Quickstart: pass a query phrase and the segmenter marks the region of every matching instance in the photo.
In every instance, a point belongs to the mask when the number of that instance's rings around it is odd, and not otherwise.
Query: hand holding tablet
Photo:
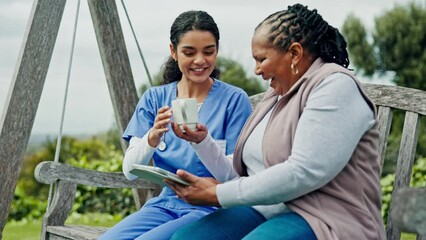
[[[131,170],[130,173],[135,175],[141,178],[154,182],[163,186],[164,186],[168,185],[163,182],[163,179],[168,179],[177,183],[188,186],[190,184],[182,179],[180,177],[173,173],[158,167],[143,165],[137,164],[133,164],[134,169]]]

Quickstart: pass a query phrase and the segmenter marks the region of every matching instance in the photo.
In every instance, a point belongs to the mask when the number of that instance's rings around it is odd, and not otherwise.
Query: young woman
[[[151,158],[156,166],[175,173],[177,169],[183,169],[197,176],[212,177],[209,171],[199,159],[188,142],[179,138],[169,129],[170,123],[173,119],[171,104],[172,100],[183,98],[196,98],[199,108],[199,122],[209,127],[211,135],[226,154],[232,154],[238,136],[243,125],[251,112],[251,107],[247,94],[241,89],[223,82],[217,79],[219,71],[215,69],[219,44],[219,30],[212,17],[204,11],[189,11],[183,13],[176,18],[170,30],[170,49],[171,55],[166,64],[164,75],[164,85],[148,89],[141,98],[122,138],[129,141],[129,146],[124,158],[123,171],[127,178],[132,179],[137,177],[128,172],[133,169],[132,165],[135,163],[147,165]],[[104,234],[100,239],[145,239],[154,240],[169,239],[176,230],[214,211],[218,208],[210,206],[194,206],[179,199],[170,188],[165,187],[158,197],[152,198],[137,212],[124,219]]]
[[[223,240],[238,239],[250,240],[265,239],[291,240],[296,239],[312,240],[353,239],[386,239],[381,214],[380,162],[378,156],[378,134],[375,106],[362,90],[358,81],[352,72],[347,69],[349,63],[345,40],[338,30],[327,23],[316,10],[311,10],[297,3],[285,10],[272,14],[258,25],[252,39],[252,54],[256,63],[256,74],[269,81],[271,87],[246,123],[237,142],[232,164],[212,143],[205,126],[197,125],[197,131],[186,130],[184,134],[173,124],[173,129],[179,137],[199,144],[193,145],[197,153],[216,178],[200,178],[182,170],[177,171],[180,177],[192,184],[188,187],[167,181],[180,198],[192,204],[219,206],[223,208],[178,231],[172,239],[193,240],[219,239]]]

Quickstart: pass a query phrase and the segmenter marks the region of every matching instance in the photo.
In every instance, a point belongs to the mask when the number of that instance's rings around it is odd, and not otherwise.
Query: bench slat
[[[376,105],[383,106],[388,106],[394,108],[426,115],[426,104],[425,91],[420,90],[416,89],[398,86],[376,84],[362,83],[362,88],[373,101]]]
[[[410,183],[413,164],[415,157],[416,148],[418,139],[419,129],[420,124],[419,118],[417,113],[410,112],[406,112],[406,113],[401,140],[399,153],[396,172],[394,189],[398,190],[399,188],[404,187],[408,187]]]
[[[419,128],[419,118],[417,113],[410,112],[406,112],[399,152],[396,169],[393,189],[391,201],[389,209],[390,214],[388,215],[390,216],[393,210],[393,201],[395,200],[394,196],[401,188],[408,187],[410,183],[414,159],[415,159],[415,152],[417,143]],[[394,226],[392,217],[388,217],[387,226],[387,236],[388,240],[398,239],[400,238],[401,230]]]
[[[378,130],[380,135],[379,142],[379,147],[380,165],[382,169],[383,167],[386,153],[387,141],[390,132],[393,115],[393,114],[390,107],[386,107],[382,106],[378,108]]]
[[[124,174],[121,172],[103,172],[75,167],[67,164],[50,161],[39,163],[37,166],[34,173],[36,180],[42,183],[51,184],[60,179],[70,182],[89,186],[109,188],[134,188],[155,189],[156,184],[143,179],[136,179],[131,181],[125,178]]]
[[[84,226],[82,225],[67,225],[63,226],[51,226],[47,227],[47,231],[51,234],[49,239],[58,239],[64,240],[62,239],[84,240],[96,240],[101,234],[105,232],[108,228],[104,227]]]

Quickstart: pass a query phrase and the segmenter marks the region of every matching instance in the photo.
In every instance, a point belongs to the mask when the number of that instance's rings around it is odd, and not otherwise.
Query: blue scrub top
[[[216,79],[214,79],[214,83],[209,92],[199,111],[199,122],[206,125],[212,137],[216,140],[226,140],[226,154],[232,154],[239,134],[243,126],[251,112],[251,107],[249,99],[246,93],[241,89]],[[164,106],[171,106],[171,102],[176,99],[177,87],[177,81],[165,85],[149,88],[143,95],[139,101],[132,117],[122,137],[128,142],[133,135],[140,138],[146,134],[153,125],[158,109]],[[175,173],[179,169],[183,169],[195,175],[206,177],[212,177],[211,173],[205,167],[197,156],[188,142],[177,137],[171,129],[169,124],[169,131],[165,134],[164,139],[167,146],[166,151],[155,150],[153,157],[154,165]]]

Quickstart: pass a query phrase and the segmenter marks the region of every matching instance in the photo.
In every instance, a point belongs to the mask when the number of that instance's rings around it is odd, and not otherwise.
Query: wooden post
[[[108,86],[120,135],[123,133],[133,113],[138,100],[137,92],[134,82],[129,59],[122,31],[115,0],[88,0],[89,6],[98,44],[99,49]],[[126,150],[127,146],[123,146],[123,150]]]
[[[0,136],[0,190],[1,194],[0,201],[0,240],[2,237],[2,232],[6,223],[11,203],[23,160],[24,155],[31,132],[45,80],[52,54],[63,13],[66,0],[35,0],[31,12],[28,24],[20,54],[17,63],[6,101],[5,108],[0,120],[1,131]]]
[[[109,90],[118,127],[123,150],[124,153],[127,148],[127,144],[121,139],[121,136],[132,116],[138,101],[137,91],[134,82],[129,59],[122,31],[115,0],[88,0],[91,15],[97,39],[98,45]],[[145,200],[146,194],[133,189],[137,209],[141,208],[141,202]]]

